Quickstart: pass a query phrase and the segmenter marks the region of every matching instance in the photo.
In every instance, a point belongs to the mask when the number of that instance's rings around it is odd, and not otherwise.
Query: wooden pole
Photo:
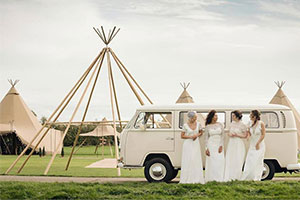
[[[137,92],[127,76],[117,60],[116,59],[118,58],[116,58],[114,53],[110,50],[110,53],[111,51],[113,57],[115,60],[115,61],[123,75],[129,85],[136,97],[142,106],[143,104],[144,106],[144,102],[143,101]]]
[[[72,158],[73,153],[75,149],[79,136],[83,125],[83,123],[86,117],[86,113],[87,114],[91,99],[92,99],[93,93],[99,76],[102,65],[105,55],[106,51],[104,51],[104,53],[100,60],[99,64],[100,65],[95,68],[97,69],[98,67],[98,70],[92,87],[88,100],[81,123],[77,133],[75,137],[75,141],[74,141],[72,149],[70,154],[69,157],[65,170],[68,170],[69,165]]]
[[[100,140],[101,140],[100,146],[101,144],[102,148],[102,158],[104,158],[104,145],[105,139],[104,141],[104,136],[102,136]]]
[[[78,147],[74,153],[75,155],[77,153],[80,148],[81,148],[88,138],[86,137],[84,140]]]
[[[102,33],[105,41],[106,46],[108,44],[107,41],[105,34],[105,32],[103,26],[101,26]]]
[[[120,30],[120,27],[115,34],[111,37],[110,41],[110,43],[113,39],[117,34]]]
[[[108,52],[107,56],[108,72],[109,82],[110,94],[111,104],[112,114],[113,122],[114,134],[115,150],[116,154],[115,155],[117,161],[119,158],[118,144],[116,132],[116,126],[115,117],[113,101],[113,94],[112,87],[111,72],[112,74],[111,65],[110,55]],[[121,176],[121,173],[120,168],[117,167],[117,170],[118,176]]]
[[[109,44],[111,40],[113,35],[116,28],[116,27],[115,25],[109,37],[108,42]]]
[[[48,172],[57,154],[59,150],[63,144],[63,140],[65,137],[70,127],[71,123],[77,112],[86,93],[94,75],[95,75],[97,68],[98,67],[95,67],[87,84],[79,101],[72,115],[68,125],[64,132],[64,133],[60,140],[56,150],[52,156],[50,162],[49,162],[47,167],[44,173],[44,175],[47,175]],[[105,54],[101,54],[103,55]],[[103,60],[103,56],[102,57]]]
[[[147,99],[152,105],[154,103],[151,100],[140,86],[134,78],[129,72],[123,64],[112,50],[111,48],[110,51],[113,56],[115,60],[119,67],[121,65],[123,68],[127,73],[136,85]]]
[[[112,86],[114,95],[115,103],[117,111],[118,118],[121,131],[122,131],[122,127],[121,118],[119,106],[117,98],[117,96],[114,82],[113,73],[110,73],[112,82]]]
[[[48,132],[49,131],[51,127],[61,114],[65,108],[71,100],[84,81],[95,64],[103,52],[101,51],[81,77],[67,95],[56,109],[52,114],[47,121],[34,137],[31,141],[17,158],[7,170],[4,174],[8,174],[11,170],[25,153],[27,150],[38,136],[50,121],[52,118],[60,108],[61,108],[60,112],[58,113],[56,117],[49,126],[48,128],[40,139],[37,144],[32,150],[22,165],[18,172],[19,173],[25,165],[28,160],[31,156],[36,148]],[[64,105],[62,108],[60,107],[64,104]],[[68,100],[67,101],[67,102],[64,101]]]
[[[100,29],[97,29],[93,27],[94,31],[97,33],[101,40],[105,43],[105,42],[99,30]]]

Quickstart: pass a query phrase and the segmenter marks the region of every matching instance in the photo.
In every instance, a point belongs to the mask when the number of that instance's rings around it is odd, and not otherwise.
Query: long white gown
[[[224,181],[239,180],[241,179],[242,172],[242,168],[244,163],[245,157],[245,145],[242,139],[243,138],[235,137],[230,137],[229,140],[226,152],[225,159],[225,164]],[[233,121],[230,126],[229,133],[230,134],[236,134],[240,136],[245,136],[247,130],[247,126],[242,122],[241,121],[237,122]]]
[[[205,127],[206,145],[206,149],[209,149],[210,153],[210,156],[206,156],[205,175],[205,180],[206,182],[211,181],[215,181],[222,182],[224,178],[224,169],[225,165],[224,152],[224,128],[222,124],[220,123],[216,123],[214,124],[210,124]],[[223,146],[223,149],[221,153],[217,152],[220,146]]]
[[[259,148],[259,150],[256,150],[256,144],[260,137],[262,133],[261,125],[261,121],[258,121],[257,125],[253,126],[255,127],[250,127],[250,133],[251,133],[249,149],[247,155],[245,163],[244,171],[242,176],[242,180],[249,180],[260,181],[262,176],[263,170],[263,163],[265,151],[265,145],[264,140],[260,143]]]
[[[204,184],[203,169],[200,144],[199,139],[198,137],[196,140],[190,139],[184,139],[182,150],[181,170],[180,181],[179,183],[199,183]],[[193,130],[186,124],[184,124],[183,129],[183,133],[184,131],[186,135],[190,136],[196,134],[198,134],[201,127],[200,123],[197,123],[197,126],[195,130]]]

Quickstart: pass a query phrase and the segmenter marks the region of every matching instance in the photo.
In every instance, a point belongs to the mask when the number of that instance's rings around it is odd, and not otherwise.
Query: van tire
[[[273,176],[274,178],[275,171],[275,167],[272,161],[266,160],[264,162],[264,168],[266,168],[266,172],[264,172],[268,174],[263,175],[262,179],[261,179],[262,181],[267,180],[272,180]]]
[[[171,179],[170,177],[170,181],[169,179],[168,182],[172,181],[175,177],[176,179],[177,174],[178,176],[178,171],[180,170],[176,169],[173,169]]]
[[[174,170],[172,166],[166,159],[162,158],[152,158],[152,159],[148,161],[145,163],[144,174],[148,182],[167,182],[171,179],[174,174],[173,172]]]

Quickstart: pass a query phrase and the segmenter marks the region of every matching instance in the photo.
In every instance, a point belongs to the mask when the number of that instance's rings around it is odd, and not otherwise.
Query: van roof
[[[253,109],[262,110],[273,110],[271,111],[280,110],[290,110],[290,108],[286,106],[273,104],[257,105],[206,105],[202,104],[186,103],[179,103],[181,104],[161,105],[145,105],[138,108],[137,110],[142,111],[151,111],[158,110],[162,111],[177,110],[211,110],[213,109],[218,111],[219,110],[255,110]]]

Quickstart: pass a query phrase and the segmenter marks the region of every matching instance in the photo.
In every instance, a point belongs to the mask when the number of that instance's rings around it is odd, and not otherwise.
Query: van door
[[[145,156],[149,153],[159,153],[170,152],[174,151],[174,141],[173,118],[173,112],[140,112],[131,130],[128,132],[126,144],[126,165],[141,165]]]

